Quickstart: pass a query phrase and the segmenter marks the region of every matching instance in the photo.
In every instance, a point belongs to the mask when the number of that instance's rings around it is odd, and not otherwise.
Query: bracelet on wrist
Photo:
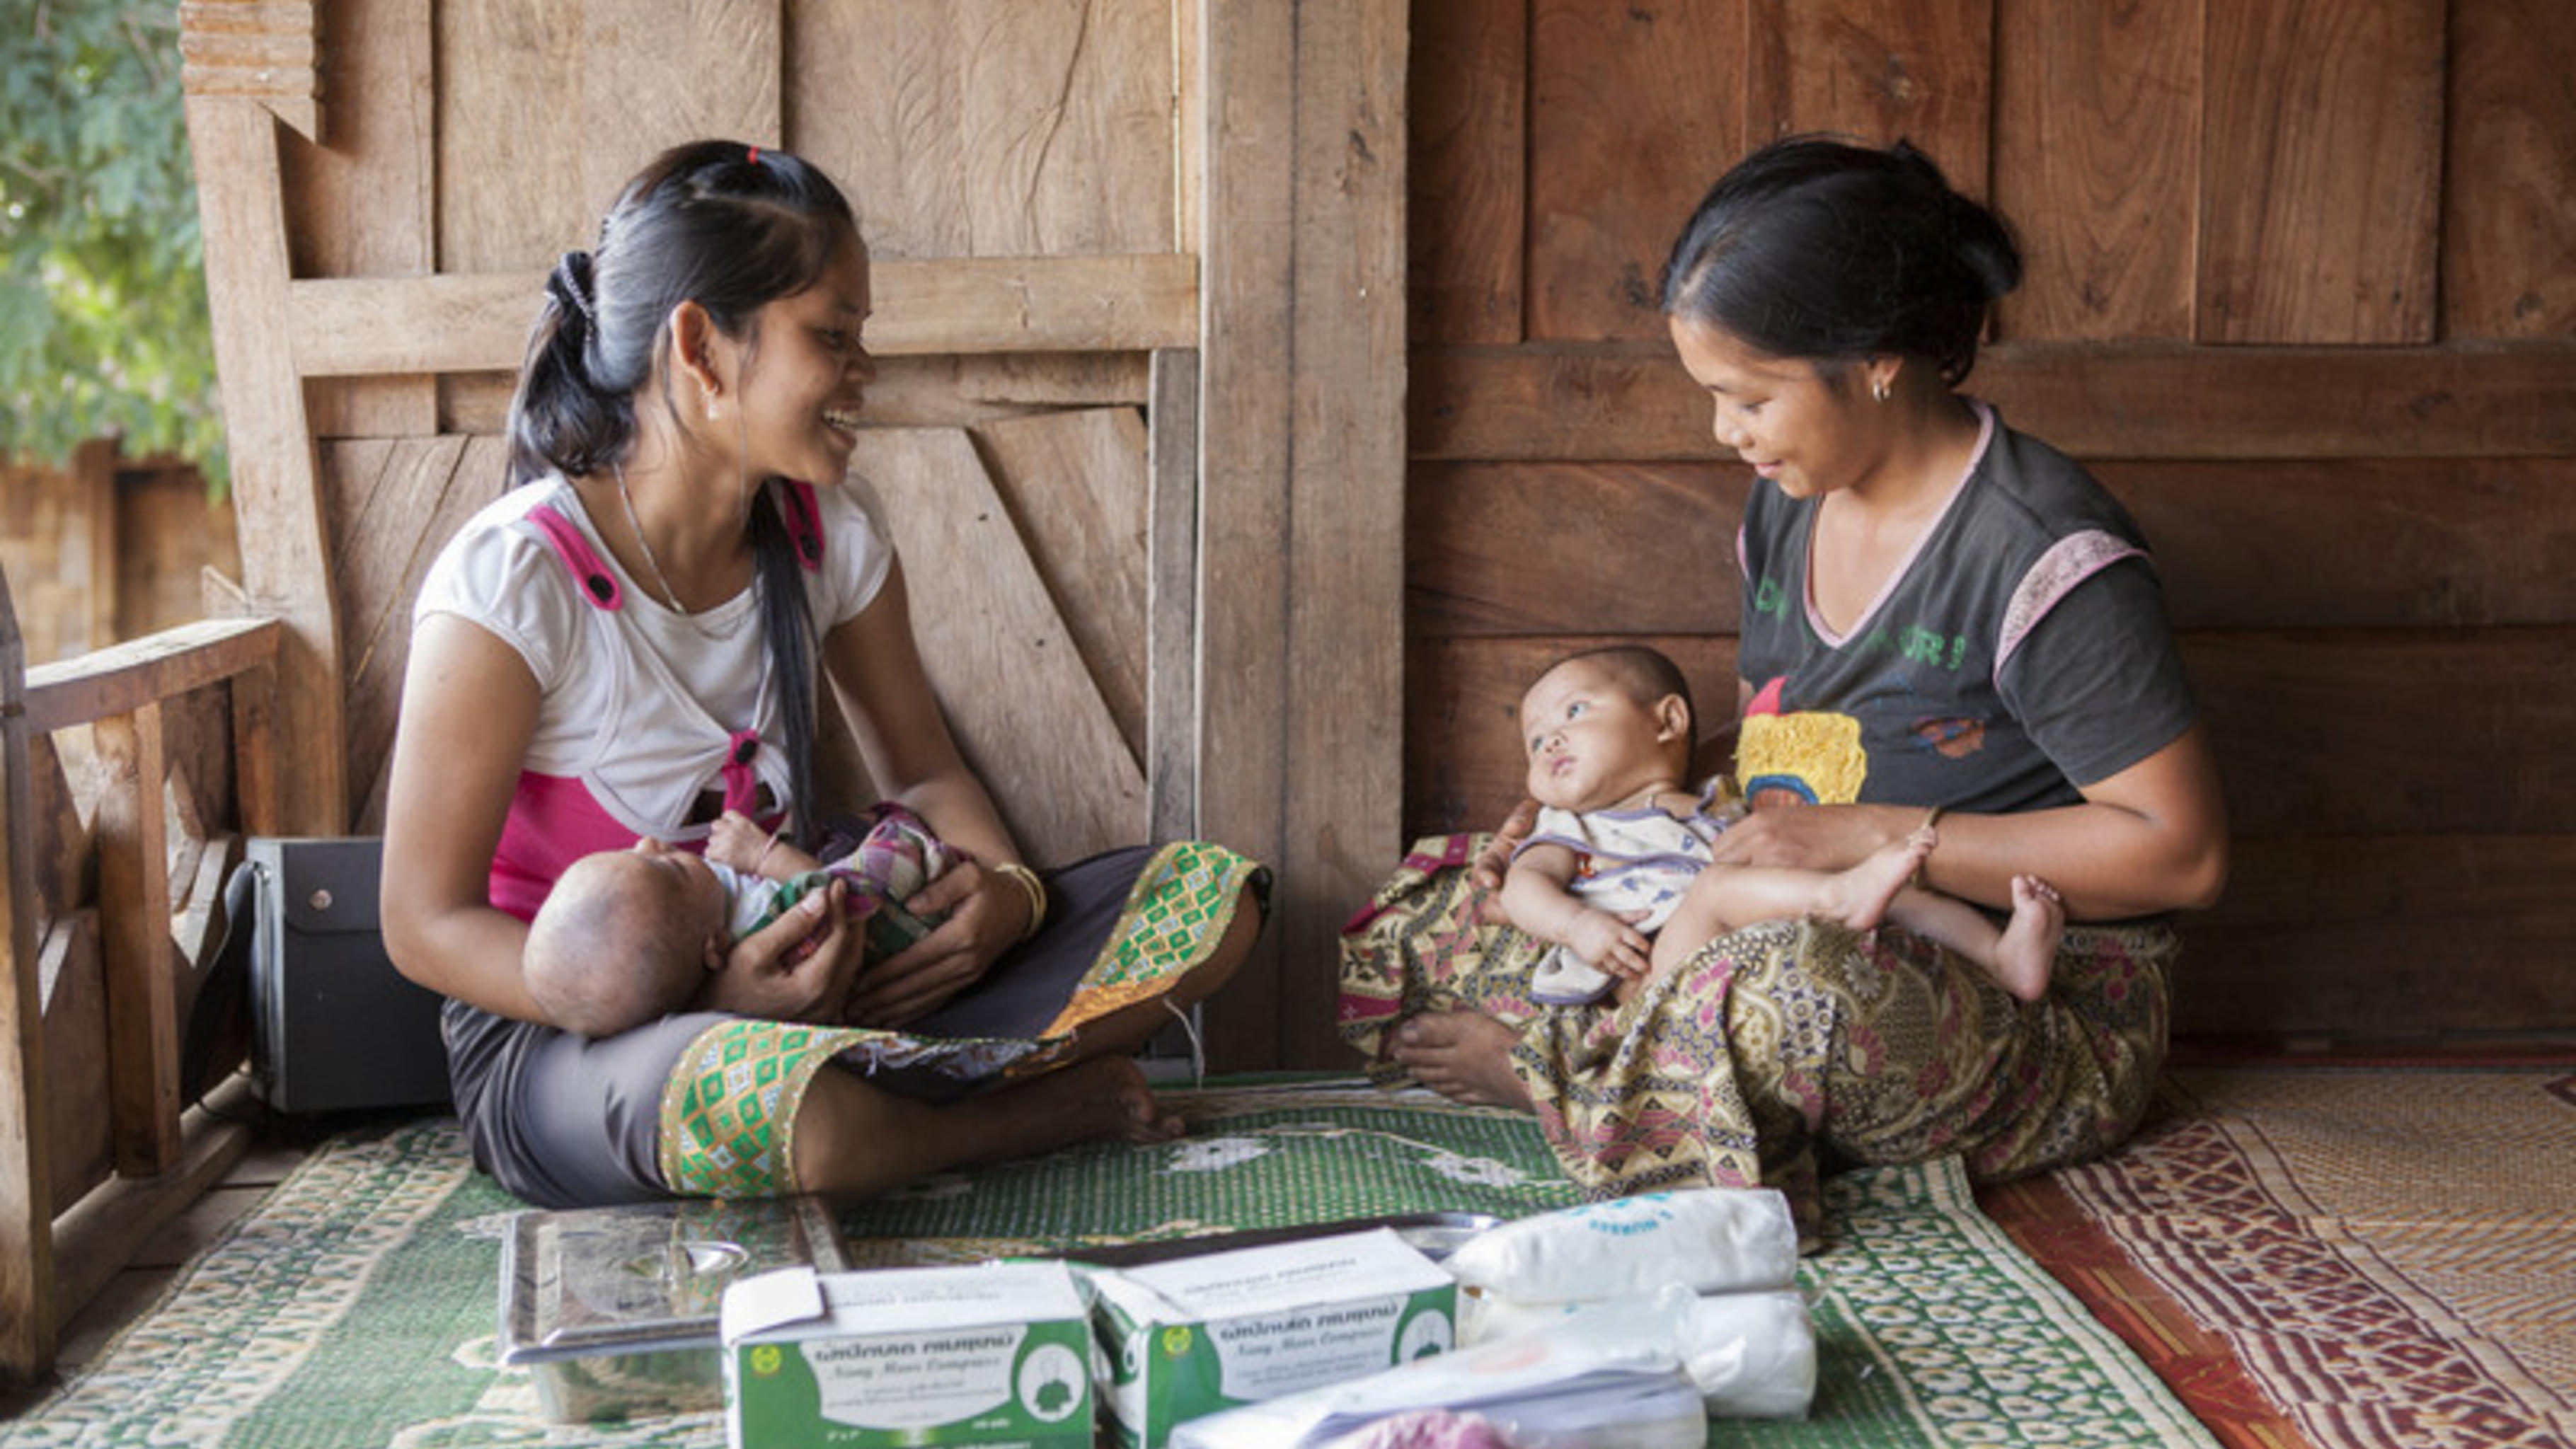
[[[1006,861],[989,866],[990,870],[1019,886],[1026,896],[1029,904],[1029,919],[1019,938],[1025,940],[1034,935],[1043,924],[1048,904],[1046,888],[1035,872],[1018,861]]]

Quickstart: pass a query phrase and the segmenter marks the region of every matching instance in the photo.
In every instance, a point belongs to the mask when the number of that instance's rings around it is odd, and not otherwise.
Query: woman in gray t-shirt
[[[1764,1182],[1787,1190],[1812,1229],[1821,1163],[1906,1161],[1962,1152],[1975,1176],[2000,1178],[2082,1158],[2117,1142],[2135,1125],[2165,1050],[2174,936],[2163,915],[2212,903],[2226,876],[2228,839],[2215,769],[2174,652],[2143,539],[2118,504],[2075,464],[1961,393],[1990,304],[2019,281],[2020,256],[1998,218],[1955,191],[1921,153],[1797,137],[1765,146],[1719,180],[1679,236],[1666,270],[1663,303],[1682,364],[1712,400],[1715,436],[1757,473],[1738,546],[1744,592],[1736,773],[1755,811],[1719,841],[1720,861],[1837,870],[1939,818],[1924,884],[1995,909],[2008,905],[2015,875],[2044,875],[2062,894],[2072,922],[2043,1000],[2019,1004],[1964,959],[1894,928],[1865,936],[1825,923],[1771,923],[1720,937],[1620,1009],[1541,1010],[1528,1000],[1529,938],[1486,917],[1495,854],[1453,851],[1410,862],[1344,943],[1344,1034],[1380,1064],[1459,1099],[1534,1108],[1570,1173],[1601,1192]]]

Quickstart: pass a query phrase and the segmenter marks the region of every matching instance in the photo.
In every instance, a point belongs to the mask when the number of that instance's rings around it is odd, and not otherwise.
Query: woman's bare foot
[[[1856,866],[1824,878],[1819,887],[1818,906],[1811,914],[1837,921],[1856,930],[1874,930],[1883,920],[1890,903],[1905,888],[1938,841],[1935,831],[1927,825],[1902,840],[1878,849]]]
[[[1535,1109],[1527,1090],[1511,1070],[1509,1055],[1519,1036],[1510,1026],[1473,1010],[1418,1014],[1397,1028],[1391,1055],[1426,1086],[1445,1097],[1467,1104],[1503,1106],[1527,1111]]]
[[[2013,913],[1996,944],[1993,973],[2007,992],[2024,1001],[2035,1001],[2047,992],[2066,917],[2062,900],[2053,887],[2035,876],[2019,875],[2012,880]]]
[[[1098,1126],[1086,1136],[1120,1135],[1126,1142],[1144,1144],[1168,1141],[1186,1134],[1186,1123],[1179,1115],[1168,1110],[1152,1090],[1140,1067],[1129,1056],[1096,1057],[1064,1068],[1057,1075],[1072,1079],[1068,1086],[1078,1084],[1083,1114]]]

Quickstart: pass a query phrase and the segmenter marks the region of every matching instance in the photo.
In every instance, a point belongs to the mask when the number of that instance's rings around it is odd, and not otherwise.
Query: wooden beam
[[[341,666],[316,456],[288,327],[290,273],[276,120],[257,104],[192,94],[184,102],[199,191],[209,302],[228,438],[245,589],[258,610],[287,626],[279,661],[281,756],[298,764],[281,782],[286,831],[293,834],[339,835],[349,827]]]
[[[873,268],[876,311],[867,328],[867,347],[879,356],[1025,352],[1146,350],[1194,345],[1199,307],[1196,258],[1181,255],[1135,255],[880,261]],[[545,280],[541,272],[401,278],[313,279],[288,284],[286,325],[296,371],[306,377],[513,371],[521,364]]]
[[[0,988],[0,1382],[27,1384],[50,1370],[56,1347],[54,1318],[55,1275],[42,999],[36,929],[34,810],[24,693],[24,645],[4,574],[0,576],[0,950],[5,950],[5,979]]]
[[[99,898],[109,1026],[110,1100],[117,1170],[127,1176],[156,1176],[178,1161],[180,1111],[175,993],[177,970],[170,930],[171,912],[162,793],[168,765],[162,708],[156,701],[131,714],[101,718],[95,725],[98,757],[107,780],[98,805]]]
[[[1998,404],[2010,424],[2081,458],[2249,460],[2346,457],[2479,458],[2566,456],[2576,452],[2576,343],[2457,343],[2416,348],[2211,348],[2172,344],[2003,343],[1984,352],[1966,390]],[[1712,439],[1710,407],[1663,344],[1610,344],[1595,346],[1421,349],[1414,352],[1410,444],[1415,458],[1595,461],[1704,460],[1725,455]]]
[[[1271,926],[1261,952],[1208,1007],[1212,1056],[1224,1069],[1342,1064],[1329,971],[1341,921],[1397,858],[1401,780],[1402,560],[1407,7],[1398,0],[1310,0],[1290,8],[1248,0],[1212,0],[1206,14],[1206,291],[1201,398],[1201,610],[1202,758],[1226,764],[1202,775],[1201,825],[1209,836],[1264,860],[1278,872]]]
[[[1292,599],[1284,555],[1297,404],[1292,350],[1295,97],[1296,10],[1258,0],[1206,0],[1204,7],[1203,275],[1205,336],[1200,355],[1199,670],[1211,687],[1202,693],[1198,726],[1201,757],[1229,762],[1202,778],[1197,817],[1204,835],[1280,869],[1286,844],[1285,718],[1290,708],[1285,658]],[[1281,916],[1295,908],[1284,898],[1264,938],[1224,992],[1204,1005],[1209,1060],[1224,1071],[1278,1066],[1283,966]]]
[[[148,704],[174,697],[271,664],[278,654],[284,630],[276,620],[258,618],[204,620],[172,627],[127,643],[26,671],[25,707],[30,729],[48,732],[134,712]]]
[[[315,10],[310,0],[188,0],[179,7],[182,83],[187,95],[250,100],[309,139],[320,139],[320,88]]]

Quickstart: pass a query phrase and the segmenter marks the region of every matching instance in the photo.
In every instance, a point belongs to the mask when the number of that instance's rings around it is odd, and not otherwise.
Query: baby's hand
[[[758,859],[768,846],[772,836],[740,812],[727,810],[712,825],[705,853],[707,859],[737,871],[751,873],[756,871]]]
[[[1640,979],[1648,974],[1651,960],[1651,940],[1628,920],[1604,911],[1585,907],[1568,929],[1565,942],[1584,962],[1606,973]]]

